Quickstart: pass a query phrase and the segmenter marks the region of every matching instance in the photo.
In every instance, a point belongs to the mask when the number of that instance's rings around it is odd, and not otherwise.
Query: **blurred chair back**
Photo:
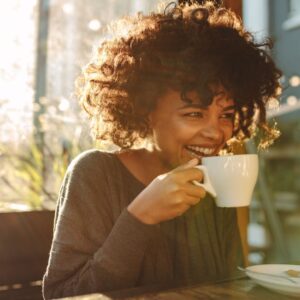
[[[32,211],[30,212],[18,212],[0,213],[0,286],[18,284],[28,284],[28,283],[41,280],[46,268],[52,238],[54,211]]]

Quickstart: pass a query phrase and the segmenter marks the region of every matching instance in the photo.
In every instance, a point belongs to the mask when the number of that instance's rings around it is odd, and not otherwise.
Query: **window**
[[[290,30],[295,29],[300,27],[300,0],[289,0],[288,4],[289,6],[288,18],[283,24],[282,28],[285,30]]]
[[[77,153],[93,146],[89,133],[89,125],[84,114],[81,114],[77,99],[74,95],[74,82],[80,73],[82,67],[89,61],[94,43],[98,45],[105,36],[107,24],[123,15],[152,10],[159,4],[160,0],[151,1],[147,0],[132,1],[128,0],[25,0],[0,1],[0,33],[1,37],[0,76],[0,211],[29,209],[54,208],[62,177],[69,162]],[[43,143],[42,149],[37,148],[34,138],[36,131],[40,133]]]
[[[290,0],[289,3],[289,11],[291,16],[300,15],[300,1],[298,0]]]

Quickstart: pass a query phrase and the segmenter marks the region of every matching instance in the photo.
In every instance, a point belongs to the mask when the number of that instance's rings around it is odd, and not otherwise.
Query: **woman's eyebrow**
[[[236,108],[236,106],[234,105],[229,105],[231,106],[227,106],[223,108],[224,111],[233,110],[237,109]]]
[[[187,104],[186,104],[178,108],[180,111],[180,109],[191,108],[206,109],[208,108],[206,107],[205,107],[199,103],[189,103]]]
[[[202,105],[199,103],[189,103],[191,104],[186,104],[178,108],[178,110],[184,109],[187,108],[192,108],[205,109],[203,110],[207,109],[207,105],[206,107]],[[224,112],[225,111],[230,110],[235,110],[236,108],[236,106],[235,105],[231,105],[229,106],[223,107]]]

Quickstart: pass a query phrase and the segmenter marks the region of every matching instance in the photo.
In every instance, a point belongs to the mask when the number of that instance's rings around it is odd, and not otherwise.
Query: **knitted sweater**
[[[191,208],[180,217],[155,225],[143,224],[127,211],[127,206],[146,187],[132,175],[115,154],[102,152],[98,150],[90,150],[78,156],[69,166],[61,188],[55,218],[54,235],[47,268],[43,282],[43,293],[45,299],[108,291],[147,285],[176,283],[185,284],[230,277],[242,259],[242,251],[237,223],[236,208],[217,208],[212,198],[207,197]]]

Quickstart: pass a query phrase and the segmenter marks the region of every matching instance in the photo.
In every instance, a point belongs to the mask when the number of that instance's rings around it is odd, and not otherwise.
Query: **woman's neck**
[[[163,166],[159,158],[158,154],[154,151],[148,150],[143,148],[143,149],[120,151],[117,155],[120,160],[127,169],[140,181],[147,186],[155,177],[168,171],[166,167]]]

